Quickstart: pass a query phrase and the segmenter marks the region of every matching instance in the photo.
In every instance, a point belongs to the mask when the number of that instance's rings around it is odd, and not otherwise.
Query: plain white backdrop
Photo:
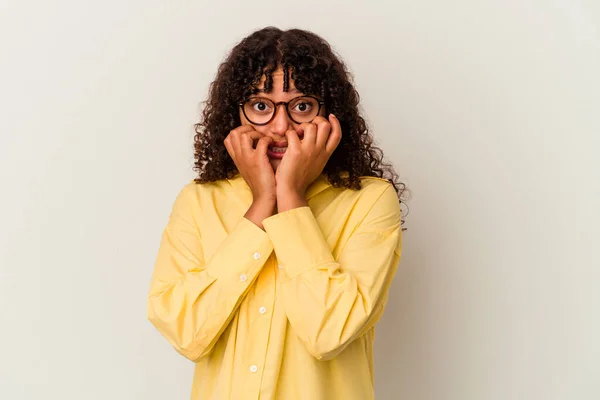
[[[116,1],[11,1],[0,3],[0,396],[2,400],[41,399],[189,399],[193,365],[174,351],[146,320],[146,295],[160,237],[176,194],[193,177],[192,128],[220,61],[235,43],[255,29],[270,25],[310,29],[326,38],[349,65],[376,141],[412,191],[403,256],[392,290],[391,300],[376,333],[376,393],[379,400],[590,400],[600,398],[600,260],[598,255],[600,188],[600,67],[599,36],[600,4],[595,0],[443,0],[347,2],[337,1]]]

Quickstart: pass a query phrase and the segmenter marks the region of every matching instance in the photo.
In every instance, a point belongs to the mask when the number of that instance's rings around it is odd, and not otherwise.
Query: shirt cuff
[[[286,275],[291,279],[305,272],[327,264],[335,263],[335,259],[309,206],[303,206],[279,213],[264,219],[262,223],[272,243],[278,262],[283,265]]]
[[[242,281],[247,277],[249,279],[258,273],[273,250],[272,244],[268,237],[267,233],[246,218],[242,217],[226,238],[220,245],[218,249],[212,257],[207,263],[207,272],[212,276],[216,278],[232,278],[236,279],[241,276]]]

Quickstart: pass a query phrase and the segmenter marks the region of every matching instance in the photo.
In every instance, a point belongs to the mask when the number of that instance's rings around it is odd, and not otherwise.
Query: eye
[[[293,111],[304,113],[310,112],[313,106],[310,101],[304,101],[302,100],[293,105]]]
[[[253,111],[260,112],[270,112],[271,108],[271,105],[267,102],[263,100],[258,99],[256,100],[252,100],[250,101],[250,105]]]

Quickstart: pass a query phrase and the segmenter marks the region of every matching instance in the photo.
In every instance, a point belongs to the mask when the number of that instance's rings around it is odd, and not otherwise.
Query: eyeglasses
[[[244,115],[249,122],[255,125],[266,125],[274,118],[277,107],[281,105],[285,105],[287,113],[291,120],[298,124],[312,121],[319,113],[325,102],[313,96],[299,96],[287,102],[281,102],[275,103],[268,98],[260,97],[251,97],[239,103]]]

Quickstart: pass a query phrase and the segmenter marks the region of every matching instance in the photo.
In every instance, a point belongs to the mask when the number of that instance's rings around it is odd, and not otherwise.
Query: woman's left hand
[[[275,177],[277,189],[277,196],[284,195],[297,195],[303,198],[308,186],[320,175],[333,152],[340,142],[342,134],[339,120],[331,113],[328,120],[321,116],[317,116],[312,122],[299,125],[299,130],[305,134],[301,142],[297,132],[290,130],[286,132],[288,147],[276,171]]]

